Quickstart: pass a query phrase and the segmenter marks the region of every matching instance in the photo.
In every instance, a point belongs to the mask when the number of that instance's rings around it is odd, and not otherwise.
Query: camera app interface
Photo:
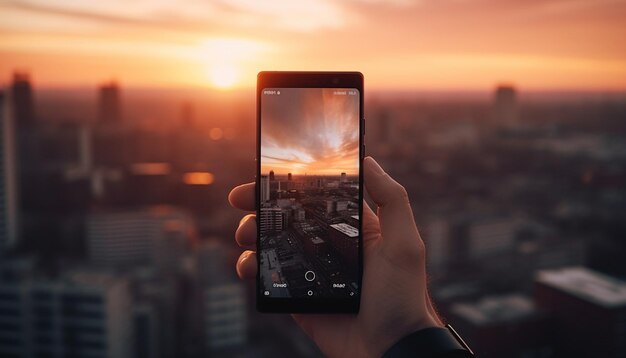
[[[260,289],[263,296],[282,298],[350,297],[358,294],[359,226],[359,185],[359,92],[355,89],[325,88],[269,88],[261,91],[261,140],[260,211],[258,219],[260,226]]]

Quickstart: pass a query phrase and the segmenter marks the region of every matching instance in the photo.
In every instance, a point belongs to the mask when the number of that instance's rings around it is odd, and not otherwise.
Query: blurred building
[[[486,296],[475,302],[460,302],[452,305],[449,319],[463,335],[478,357],[498,357],[539,358],[552,356],[551,333],[547,325],[547,317],[538,310],[530,298],[519,294],[510,294],[497,296]]]
[[[144,210],[89,214],[87,221],[87,245],[89,258],[94,264],[110,266],[130,266],[144,264],[153,264],[157,267],[168,271],[174,269],[178,263],[193,229],[193,224],[188,214],[182,211],[166,206],[159,206]]]
[[[194,319],[199,319],[200,325],[196,333],[201,332],[199,339],[203,342],[203,351],[210,356],[232,356],[246,346],[248,334],[247,294],[243,283],[236,278],[232,266],[233,258],[229,259],[230,255],[229,248],[217,239],[208,239],[203,241],[194,253],[196,257],[198,285],[200,298],[199,309],[201,314],[196,310],[191,312]]]
[[[519,230],[521,222],[518,218],[512,217],[494,217],[492,218],[484,218],[472,223],[468,226],[467,239],[467,255],[470,260],[476,260],[509,252],[514,248],[516,236]]]
[[[16,134],[14,126],[13,115],[10,107],[10,103],[4,92],[0,91],[0,253],[5,250],[16,246],[18,238],[18,227],[17,186],[16,150]]]
[[[210,285],[204,289],[204,315],[205,341],[206,347],[209,352],[221,352],[237,350],[242,348],[247,343],[247,330],[246,295],[244,286],[240,282],[236,282]]]
[[[122,114],[120,92],[119,85],[113,81],[112,82],[106,83],[100,86],[99,91],[98,106],[99,104],[98,113],[99,117],[98,118],[101,123],[119,123],[122,119]]]
[[[519,118],[519,110],[517,100],[517,91],[513,86],[507,85],[501,85],[496,88],[494,101],[493,114],[496,125],[503,126],[509,126],[518,124]]]
[[[127,281],[109,274],[85,271],[71,271],[56,279],[36,278],[26,275],[13,280],[0,280],[0,357],[131,357],[132,325],[130,318],[131,308],[131,299]]]
[[[560,269],[539,271],[536,276],[535,283],[535,301],[538,307],[549,313],[553,319],[553,329],[556,348],[556,357],[622,357],[626,350],[626,282],[596,272],[583,267],[569,267]]]
[[[21,72],[15,72],[13,76],[13,80],[11,88],[12,98],[16,124],[19,128],[27,127],[31,127],[36,121],[34,105],[34,97],[29,74]]]

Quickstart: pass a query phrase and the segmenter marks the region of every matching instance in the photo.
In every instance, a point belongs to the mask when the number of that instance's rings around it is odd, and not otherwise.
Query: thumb
[[[388,175],[372,157],[366,157],[364,160],[364,182],[366,190],[372,199],[378,206],[378,214],[380,223],[381,233],[386,247],[389,243],[394,248],[401,250],[408,249],[407,245],[414,245],[421,241],[414,219],[413,214],[405,188]]]

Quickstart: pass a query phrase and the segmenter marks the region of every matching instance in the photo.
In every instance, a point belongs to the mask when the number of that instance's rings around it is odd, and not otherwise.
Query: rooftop
[[[508,322],[526,318],[532,316],[537,312],[533,303],[530,298],[517,294],[499,296],[487,296],[476,302],[468,303],[460,303],[453,305],[451,309],[455,314],[476,325],[484,325],[493,323]]]
[[[338,224],[334,224],[330,225],[330,227],[339,231],[349,237],[357,237],[359,233],[357,229],[350,225],[345,223],[340,223]]]
[[[539,271],[536,277],[536,282],[555,288],[589,302],[602,306],[611,308],[614,307],[626,306],[626,282],[608,276],[583,267],[567,267],[567,268]]]

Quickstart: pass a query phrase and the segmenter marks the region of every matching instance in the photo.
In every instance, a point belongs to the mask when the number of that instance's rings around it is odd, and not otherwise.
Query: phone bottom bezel
[[[359,297],[349,298],[269,298],[262,296],[257,299],[257,311],[264,313],[300,313],[351,314],[355,314],[359,312],[360,305],[360,301]]]

